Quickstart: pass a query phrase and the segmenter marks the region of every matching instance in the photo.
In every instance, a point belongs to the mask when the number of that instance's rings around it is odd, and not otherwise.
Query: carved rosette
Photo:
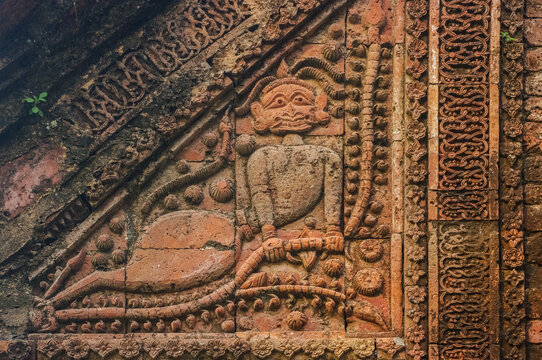
[[[151,359],[161,358],[176,359],[286,359],[300,358],[317,359],[321,358],[338,360],[346,358],[350,359],[367,360],[372,359],[376,350],[388,355],[390,359],[404,347],[391,338],[379,339],[377,343],[372,339],[355,339],[347,338],[325,339],[320,338],[308,339],[293,339],[256,336],[249,338],[230,337],[221,339],[209,337],[194,338],[171,335],[156,337],[151,335],[101,336],[91,336],[69,335],[52,338],[41,338],[36,341],[36,347],[39,358],[44,360],[65,358],[76,359],[92,358],[99,359],[132,359],[136,358]],[[29,343],[18,341],[9,342],[6,354],[10,360],[28,360],[33,352]]]
[[[427,274],[427,236],[426,222],[427,218],[426,205],[427,183],[427,141],[428,49],[428,39],[427,35],[428,23],[429,2],[424,0],[412,0],[406,2],[406,21],[405,26],[407,30],[406,43],[406,72],[408,76],[406,82],[406,132],[407,138],[405,150],[406,157],[405,220],[404,254],[405,260],[404,276],[405,286],[405,325],[406,353],[409,358],[419,360],[427,357]]]
[[[523,67],[524,51],[523,22],[524,0],[503,0],[502,5],[501,33],[508,33],[511,40],[507,38],[501,40],[501,81],[502,88],[501,97],[501,118],[500,181],[501,253],[501,277],[503,284],[501,300],[502,308],[502,327],[501,331],[502,359],[525,359],[525,277],[523,267],[524,262],[523,219],[523,188],[521,178],[523,163],[521,156],[522,147],[523,87]]]

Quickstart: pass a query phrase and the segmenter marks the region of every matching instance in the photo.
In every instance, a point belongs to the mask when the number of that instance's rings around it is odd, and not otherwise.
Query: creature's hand
[[[328,226],[325,233],[324,238],[324,249],[327,251],[343,252],[344,248],[344,237],[337,226]]]
[[[283,240],[275,237],[276,238],[271,238],[265,241],[262,246],[266,260],[269,262],[279,262],[285,259],[286,253],[284,247]]]
[[[266,224],[262,226],[261,231],[264,242],[265,240],[277,237],[277,233],[275,228],[273,225],[269,224]]]
[[[249,242],[253,240],[255,236],[254,233],[250,227],[251,226],[245,225],[240,226],[240,228],[238,229],[240,236],[243,241]]]
[[[58,329],[58,325],[56,319],[54,315],[55,311],[53,306],[45,303],[36,305],[31,313],[31,319],[32,327],[35,331],[42,332],[53,332]]]

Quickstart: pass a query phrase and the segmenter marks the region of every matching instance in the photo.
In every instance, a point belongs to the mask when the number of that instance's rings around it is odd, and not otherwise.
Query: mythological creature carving
[[[199,204],[203,195],[202,189],[197,183],[217,172],[227,163],[231,148],[233,113],[227,110],[219,126],[220,137],[211,142],[208,135],[204,142],[207,147],[220,144],[216,159],[195,172],[183,172],[179,177],[153,190],[144,202],[140,214],[148,214],[159,199],[164,198],[165,209],[175,212],[158,217],[138,240],[125,269],[93,272],[60,291],[62,283],[77,266],[84,252],[69,262],[61,277],[47,291],[34,317],[34,324],[43,331],[55,331],[59,322],[127,319],[131,331],[165,328],[164,320],[170,321],[172,331],[184,327],[178,318],[184,317],[188,329],[195,325],[194,313],[199,313],[202,321],[209,322],[212,316],[222,318],[223,331],[234,331],[233,321],[223,317],[234,312],[234,298],[239,299],[237,306],[243,310],[246,298],[255,298],[253,309],[263,309],[262,295],[272,296],[269,307],[281,306],[280,296],[296,294],[313,297],[312,306],[323,304],[329,313],[338,312],[373,322],[386,330],[387,326],[378,309],[363,299],[354,299],[346,306],[346,297],[336,279],[328,289],[323,278],[309,284],[273,279],[265,273],[254,274],[262,265],[286,262],[303,265],[308,271],[315,263],[319,252],[324,259],[331,254],[343,254],[344,239],[341,229],[342,185],[342,160],[340,155],[327,146],[305,144],[301,135],[328,123],[330,118],[326,110],[328,93],[331,85],[324,82],[322,94],[313,85],[290,73],[284,60],[278,68],[276,77],[264,77],[254,87],[245,104],[235,110],[240,117],[250,109],[255,131],[263,136],[274,135],[283,136],[282,143],[257,147],[253,140],[240,136],[237,145],[244,160],[240,162],[249,198],[239,203],[237,226],[249,241],[261,232],[261,244],[238,267],[232,280],[228,275],[237,258],[231,250],[202,253],[202,263],[182,262],[188,251],[173,246],[158,257],[149,256],[149,252],[164,248],[162,233],[175,222],[188,224],[194,213],[187,210],[178,210],[179,200],[170,191],[188,186],[183,193],[192,206]],[[129,299],[127,309],[118,305],[80,308],[64,308],[70,302],[97,292],[114,290],[144,295]],[[218,202],[228,202],[234,192],[232,182],[219,178],[209,186],[210,195]],[[147,299],[145,294],[186,291],[203,286],[211,290],[202,294],[170,301]],[[234,229],[226,216],[207,211],[200,211],[209,221],[220,222],[224,244],[231,244]],[[281,238],[277,230],[305,216],[305,229],[295,238]],[[356,286],[373,296],[383,285],[380,274],[375,281],[359,276]],[[310,214],[320,202],[324,207],[325,233],[315,230],[316,223]],[[288,327],[299,331],[306,322],[306,315],[295,310],[288,318]],[[342,275],[343,265],[327,263],[324,270],[334,277]],[[113,233],[122,234],[125,230],[125,220],[115,218]],[[174,231],[185,232],[181,237],[194,236],[205,230],[193,227]],[[327,73],[342,78],[324,62],[317,66]],[[107,251],[111,248],[103,238],[99,240],[99,246]],[[309,68],[297,64],[296,70],[302,74]]]
[[[253,216],[248,217],[256,219],[266,237],[271,236],[275,228],[288,224],[306,215],[320,202],[323,194],[327,230],[330,236],[342,237],[339,231],[342,190],[342,162],[339,155],[327,147],[304,144],[300,134],[309,131],[315,127],[329,123],[329,116],[324,110],[327,103],[327,94],[316,95],[314,89],[309,84],[287,74],[286,65],[283,61],[278,73],[284,77],[272,81],[262,89],[260,99],[251,104],[251,111],[254,118],[254,127],[257,132],[285,135],[281,145],[271,145],[260,148],[248,157],[246,173],[252,205]]]

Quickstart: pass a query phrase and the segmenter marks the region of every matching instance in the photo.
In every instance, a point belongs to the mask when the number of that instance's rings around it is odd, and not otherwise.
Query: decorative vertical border
[[[403,327],[403,290],[401,285],[403,274],[402,256],[403,252],[404,212],[404,185],[403,166],[404,148],[403,141],[404,137],[403,124],[404,105],[405,53],[405,0],[397,0],[394,4],[394,10],[393,17],[394,21],[393,30],[394,45],[393,50],[393,72],[391,130],[391,171],[392,207],[391,226],[392,230],[391,239],[391,267],[392,285],[391,302],[397,306],[392,306],[392,328],[400,334]]]
[[[498,220],[498,166],[499,144],[499,58],[500,0],[486,1],[479,0],[469,1],[431,0],[429,46],[429,143],[429,220]],[[462,118],[464,129],[457,129],[457,123],[449,124],[456,117]],[[468,163],[462,174],[456,171]],[[457,164],[444,166],[455,159]],[[472,47],[476,42],[480,45],[478,50]],[[476,142],[487,142],[487,148]],[[473,32],[477,32],[479,36],[472,38]],[[467,42],[464,48],[460,47],[463,42]],[[469,57],[472,64],[465,62]],[[464,6],[462,13],[457,10]],[[486,7],[487,13],[480,12]],[[461,144],[462,151],[457,150]]]
[[[503,281],[501,296],[502,315],[501,342],[502,359],[525,359],[525,290],[523,224],[523,187],[521,182],[523,167],[521,134],[522,136],[523,82],[523,57],[524,51],[523,24],[524,0],[502,0],[501,35],[509,34],[502,37],[500,57],[501,65],[501,101],[502,105],[501,111],[500,192],[500,205],[501,221],[500,225],[501,261],[501,274]]]
[[[405,317],[404,326],[408,358],[417,360],[426,359],[428,348],[427,317],[427,220],[427,123],[428,101],[428,48],[429,2],[425,0],[407,0],[406,5],[405,30],[406,66],[405,91],[405,127],[407,138],[405,142],[405,200],[404,265]]]
[[[487,337],[479,339],[476,345],[469,343],[458,343],[453,334],[456,330],[447,318],[451,316],[444,300],[456,291],[457,284],[446,284],[443,279],[446,269],[446,258],[440,253],[441,239],[438,229],[442,226],[456,226],[469,232],[481,227],[490,226],[496,230],[498,214],[499,99],[500,0],[471,0],[467,1],[445,0],[429,0],[429,53],[428,76],[428,163],[429,167],[428,192],[428,217],[429,223],[428,258],[428,321],[429,359],[447,358],[451,351],[457,356],[471,356],[472,346],[480,346],[484,358],[495,360],[499,358],[499,304],[498,300],[499,280],[497,233],[493,231],[489,239],[493,245],[487,249],[488,265],[488,287],[489,301],[478,310],[487,320]],[[479,146],[470,152],[479,162],[476,174],[484,173],[480,182],[470,181],[467,175],[454,172],[453,167],[447,176],[441,168],[443,152],[447,150],[443,145],[443,134],[449,137],[453,146],[468,145],[468,136],[487,143],[487,149],[480,153]],[[473,129],[466,128],[465,130],[443,127],[444,121],[450,121],[461,110],[461,116],[478,116],[480,123],[472,123]],[[454,325],[468,333],[480,325],[473,319],[466,319]],[[473,293],[466,292],[464,302],[475,301],[476,288]],[[445,179],[457,181],[459,175],[466,178],[459,184],[447,184]],[[456,256],[462,256],[460,249],[449,249],[458,252]],[[461,47],[465,39],[473,42]],[[448,153],[446,158],[449,162],[454,154]],[[474,41],[479,42],[479,48],[474,47]],[[462,62],[471,57],[472,63]],[[472,38],[476,32],[482,35]],[[471,67],[477,71],[468,72]],[[459,162],[452,166],[459,168]],[[481,135],[475,131],[485,131]],[[475,119],[466,117],[465,121]]]
[[[430,306],[429,311],[430,359],[499,359],[499,318],[498,314],[499,308],[498,224],[494,221],[439,221],[430,221],[429,226],[429,276]]]
[[[428,130],[429,134],[428,143],[429,150],[428,161],[429,168],[434,170],[429,172],[428,187],[433,189],[438,187],[438,132],[439,95],[438,86],[439,78],[438,74],[439,58],[439,35],[438,31],[440,23],[440,0],[430,0],[429,28],[429,46],[430,50],[428,62],[429,69],[428,80],[428,101],[429,105],[428,114]],[[429,359],[434,360],[439,359],[439,352],[438,343],[439,339],[438,324],[439,315],[438,312],[439,307],[438,260],[438,254],[430,249],[437,249],[437,231],[434,223],[429,222],[428,241],[428,252],[430,255],[428,261],[428,291],[429,295],[428,316],[429,346]],[[428,191],[428,220],[437,219],[436,210],[437,206],[432,201],[432,193]]]

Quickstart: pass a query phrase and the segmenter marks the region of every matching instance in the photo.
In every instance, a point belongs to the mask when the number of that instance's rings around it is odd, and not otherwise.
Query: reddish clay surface
[[[15,159],[0,167],[0,209],[6,213],[11,218],[13,218],[21,213],[25,208],[34,203],[50,188],[60,183],[62,176],[60,169],[60,164],[65,153],[64,149],[60,147],[53,147],[49,145],[41,145],[41,146]]]

